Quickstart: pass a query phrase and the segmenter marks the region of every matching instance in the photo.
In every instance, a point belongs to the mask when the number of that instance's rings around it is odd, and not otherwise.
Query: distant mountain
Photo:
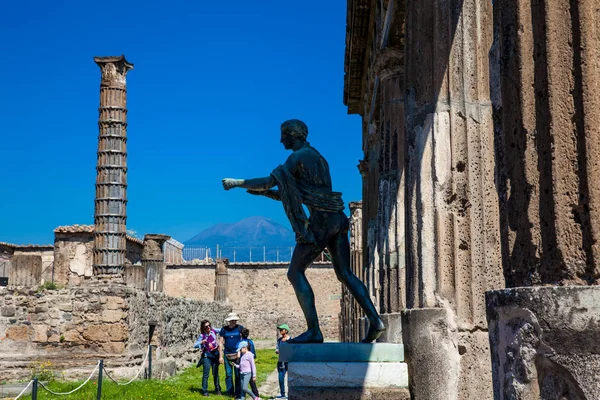
[[[255,216],[233,223],[223,223],[215,225],[201,232],[185,242],[184,245],[189,248],[196,247],[206,247],[211,249],[211,257],[216,257],[216,247],[219,246],[222,257],[238,261],[250,261],[250,252],[252,252],[252,261],[261,261],[265,259],[271,261],[279,260],[285,261],[290,259],[290,247],[295,246],[295,234],[291,229],[268,218],[259,216]],[[189,253],[184,249],[184,257]],[[187,255],[186,260],[193,257]]]

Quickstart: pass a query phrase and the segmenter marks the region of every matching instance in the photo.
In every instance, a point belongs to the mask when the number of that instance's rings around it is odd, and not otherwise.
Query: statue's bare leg
[[[386,329],[370,297],[367,289],[363,282],[353,273],[350,267],[350,250],[347,230],[335,234],[329,242],[328,248],[330,252],[334,269],[336,273],[338,280],[347,287],[365,313],[369,321],[369,329],[366,336],[362,341],[364,343],[370,343],[377,339]]]
[[[288,343],[323,343],[323,336],[319,326],[318,317],[315,305],[314,293],[305,275],[306,270],[321,253],[324,248],[317,245],[298,243],[294,250],[287,276],[295,291],[296,295],[305,317],[307,324],[308,330],[300,335],[288,340]]]

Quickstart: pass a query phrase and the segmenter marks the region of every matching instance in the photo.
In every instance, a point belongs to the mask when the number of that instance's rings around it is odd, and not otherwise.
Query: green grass
[[[209,392],[211,396],[207,398],[202,396],[202,367],[196,368],[194,364],[177,375],[165,380],[137,380],[126,386],[119,386],[104,378],[102,388],[102,399],[135,400],[169,400],[212,399],[231,399],[226,396],[217,396],[213,394],[214,390],[212,382],[212,376],[209,377]],[[257,386],[260,387],[270,373],[276,369],[277,357],[273,349],[257,350]],[[38,394],[38,400],[52,399],[73,400],[95,400],[97,392],[97,379],[93,379],[81,389],[71,395],[63,396],[52,395],[40,387]],[[74,382],[54,381],[49,384],[49,388],[56,392],[67,392],[79,386],[84,380]],[[224,367],[220,366],[219,373],[222,391],[225,391],[225,376]],[[24,399],[31,399],[31,396],[25,396]],[[106,367],[110,372],[110,365]]]

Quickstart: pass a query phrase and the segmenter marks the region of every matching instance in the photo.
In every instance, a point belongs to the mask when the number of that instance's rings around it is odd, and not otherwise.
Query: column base
[[[386,327],[386,331],[377,339],[377,342],[392,343],[403,343],[402,334],[402,313],[389,313],[387,314],[381,314],[380,317],[384,323]]]
[[[448,310],[441,308],[423,308],[419,309],[409,309],[402,312],[403,332],[403,338],[409,370],[410,382],[410,390],[414,399],[441,400],[449,400],[458,399],[458,377],[460,366],[456,335],[450,328]]]
[[[600,391],[600,287],[580,286],[559,287],[532,287],[508,289],[486,292],[486,302],[490,345],[492,356],[492,370],[495,399],[552,400],[560,398],[577,400],[597,398]]]

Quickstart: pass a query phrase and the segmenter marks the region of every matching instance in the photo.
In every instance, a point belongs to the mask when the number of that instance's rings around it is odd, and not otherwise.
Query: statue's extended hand
[[[223,180],[222,178],[222,183],[224,190],[229,190],[236,187],[240,186],[242,184],[243,180],[228,178],[224,178]]]

